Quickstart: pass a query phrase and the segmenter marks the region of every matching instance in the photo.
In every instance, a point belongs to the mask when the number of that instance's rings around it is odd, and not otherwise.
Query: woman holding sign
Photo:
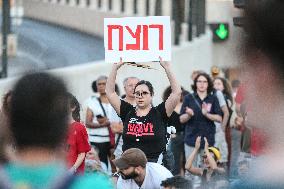
[[[121,58],[119,63],[114,64],[108,80],[107,79],[106,94],[110,102],[123,122],[123,145],[122,150],[124,151],[130,148],[139,148],[145,153],[149,162],[162,162],[162,158],[159,158],[160,154],[165,150],[166,140],[165,136],[166,132],[166,124],[168,119],[179,101],[181,93],[181,89],[174,76],[171,70],[168,62],[164,62],[160,57],[160,64],[165,70],[171,86],[172,92],[167,100],[155,107],[152,107],[152,100],[154,93],[153,85],[148,81],[141,80],[135,85],[134,94],[136,103],[136,107],[134,107],[130,104],[120,99],[115,90],[115,85],[114,85],[118,69],[124,64]]]

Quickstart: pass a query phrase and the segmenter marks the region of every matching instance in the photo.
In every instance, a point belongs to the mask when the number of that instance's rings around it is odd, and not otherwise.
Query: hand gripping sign
[[[105,61],[112,63],[119,62],[121,56],[124,62],[142,62],[159,61],[159,56],[161,56],[164,61],[171,61],[171,37],[170,16],[153,16],[151,17],[136,17],[114,18],[104,18],[104,35],[105,57]]]

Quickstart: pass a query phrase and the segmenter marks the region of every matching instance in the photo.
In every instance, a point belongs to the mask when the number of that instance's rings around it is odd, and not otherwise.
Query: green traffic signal
[[[215,34],[222,40],[226,39],[227,38],[229,33],[227,28],[226,28],[224,24],[219,24],[219,27],[215,30]]]
[[[218,22],[220,23],[209,23],[209,25],[213,35],[212,34],[212,39],[214,43],[224,42],[224,41],[228,40],[230,33],[229,29],[229,25],[228,23],[224,23],[220,22],[222,23]]]

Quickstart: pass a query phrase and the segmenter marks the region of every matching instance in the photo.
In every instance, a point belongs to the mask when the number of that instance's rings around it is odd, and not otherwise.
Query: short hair
[[[96,80],[93,81],[91,86],[94,93],[98,92],[97,91],[97,81],[103,80],[107,80],[109,78],[107,76],[103,75],[99,76]]]
[[[72,113],[72,117],[75,121],[80,122],[80,104],[76,98],[75,96],[70,93],[68,93],[69,104],[72,109],[75,108]]]
[[[107,76],[101,75],[103,76],[99,76],[95,81],[93,81],[91,86],[94,93],[97,93],[97,81],[103,80],[107,80],[109,78]],[[117,84],[115,84],[115,90],[118,95],[120,94],[120,92],[119,88]]]
[[[141,80],[136,84],[136,85],[134,89],[134,93],[136,90],[137,86],[145,84],[143,85],[146,85],[148,88],[151,96],[155,95],[154,94],[154,90],[152,85],[149,81]]]
[[[174,187],[176,189],[188,189],[192,188],[192,182],[189,180],[188,180],[181,176],[176,176],[168,178],[167,179],[161,182],[161,186],[166,187]]]
[[[207,93],[209,94],[210,93],[213,91],[213,83],[210,77],[207,73],[201,72],[203,73],[199,73],[194,80],[194,82],[192,86],[192,90],[195,92],[197,91],[197,81],[200,76],[201,76],[205,77],[208,83]]]
[[[15,85],[12,93],[11,104],[11,115],[10,119],[11,123],[11,130],[14,137],[15,143],[18,149],[22,149],[34,147],[39,147],[51,149],[55,149],[64,141],[68,126],[68,105],[67,90],[63,81],[59,78],[46,73],[33,73],[23,76]]]
[[[123,86],[125,87],[128,80],[129,79],[137,79],[138,81],[140,80],[136,77],[132,76],[130,77],[126,77],[123,81]]]

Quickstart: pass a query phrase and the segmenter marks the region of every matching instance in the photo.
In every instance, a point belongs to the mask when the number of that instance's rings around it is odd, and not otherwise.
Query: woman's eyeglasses
[[[138,92],[134,92],[135,97],[141,97],[139,96],[144,97],[146,96],[151,93],[148,92],[146,91],[139,92],[141,91],[136,91]]]

